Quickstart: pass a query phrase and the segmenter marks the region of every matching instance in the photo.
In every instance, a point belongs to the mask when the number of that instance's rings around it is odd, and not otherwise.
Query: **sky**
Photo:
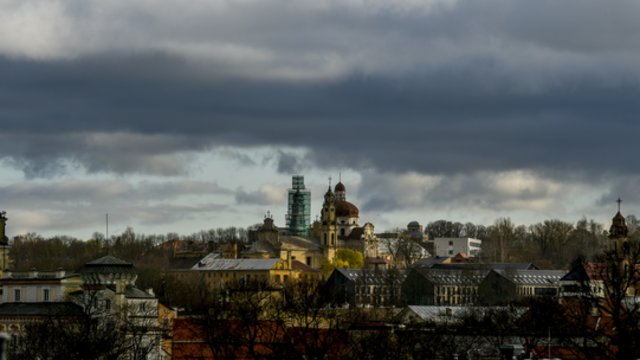
[[[8,236],[32,232],[48,236],[64,234],[86,239],[96,232],[106,232],[106,213],[112,235],[132,226],[135,232],[188,234],[217,227],[247,227],[261,222],[268,210],[278,226],[285,226],[286,195],[293,174],[302,174],[312,193],[312,218],[320,212],[322,197],[329,184],[341,179],[347,189],[347,199],[360,207],[360,221],[374,223],[377,232],[404,226],[414,220],[424,224],[440,219],[489,225],[502,216],[520,224],[532,224],[553,218],[573,222],[585,217],[609,225],[621,197],[623,214],[640,214],[638,139],[640,135],[640,2],[585,0],[548,1],[488,0],[196,0],[187,2],[174,0],[0,0],[0,210],[6,210]]]

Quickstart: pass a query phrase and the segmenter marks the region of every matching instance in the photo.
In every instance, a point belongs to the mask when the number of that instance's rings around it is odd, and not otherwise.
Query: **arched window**
[[[345,236],[345,230],[343,227],[340,231],[340,235],[343,236]]]

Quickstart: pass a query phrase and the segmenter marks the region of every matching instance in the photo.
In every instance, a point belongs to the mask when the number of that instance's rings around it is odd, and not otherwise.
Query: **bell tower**
[[[335,204],[336,198],[331,189],[331,185],[329,182],[329,187],[324,196],[324,201],[321,213],[321,244],[324,250],[324,256],[331,262],[335,256],[337,237],[336,214]],[[328,181],[331,181],[330,177]]]
[[[623,260],[624,264],[628,266],[628,262],[630,255],[630,248],[628,240],[628,228],[625,219],[620,210],[622,201],[619,197],[617,201],[618,205],[618,211],[612,219],[612,224],[609,231],[609,250],[613,252],[618,258]]]

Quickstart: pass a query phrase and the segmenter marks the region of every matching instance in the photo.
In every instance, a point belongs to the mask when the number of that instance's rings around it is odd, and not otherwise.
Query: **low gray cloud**
[[[299,155],[290,153],[283,151],[279,151],[277,154],[277,171],[281,173],[288,174],[296,174],[301,172],[304,168],[302,161],[303,161]]]
[[[552,212],[559,202],[568,201],[580,186],[580,182],[567,184],[526,171],[509,171],[500,173],[484,172],[447,176],[426,176],[415,173],[389,175],[372,173],[364,174],[361,188],[366,190],[360,195],[363,200],[363,211],[389,211],[397,209],[414,209],[432,211],[436,208],[446,212],[452,209],[466,209],[470,211],[481,211],[487,213],[522,210],[543,214]]]
[[[0,186],[0,203],[3,209],[8,210],[10,220],[9,227],[13,234],[24,232],[40,231],[68,233],[89,229],[103,231],[105,214],[109,212],[112,224],[129,225],[137,224],[146,225],[165,225],[191,219],[198,219],[229,210],[228,205],[222,203],[215,197],[232,195],[232,192],[212,182],[183,180],[167,181],[147,181],[133,182],[122,179],[104,180],[80,180],[63,179],[55,181],[37,180],[21,182]]]
[[[204,152],[214,152],[250,166],[260,162],[245,155],[242,149],[264,147],[274,149],[269,161],[279,173],[297,173],[313,168],[343,169],[401,177],[410,186],[415,173],[420,199],[442,205],[454,198],[461,203],[508,208],[531,206],[543,209],[566,184],[601,185],[608,178],[632,179],[640,170],[634,158],[640,125],[634,117],[640,112],[640,23],[636,19],[640,4],[624,0],[613,5],[594,0],[557,2],[444,0],[420,1],[322,1],[289,3],[281,0],[235,2],[215,1],[147,3],[27,0],[8,4],[0,17],[0,65],[0,158],[32,179],[50,178],[80,169],[89,173],[148,174],[168,177],[189,175],[193,161]],[[489,183],[501,174],[529,173],[535,184],[512,193]],[[234,190],[236,203],[263,205],[278,198],[273,189]],[[380,192],[366,199],[366,208],[400,207],[402,203]],[[633,186],[620,183],[617,191],[633,191]],[[384,189],[372,179],[366,186]]]
[[[256,191],[246,191],[242,188],[237,189],[235,195],[236,202],[239,204],[260,205],[272,205],[276,204],[281,205],[286,203],[286,189],[284,186],[270,185],[261,185]]]

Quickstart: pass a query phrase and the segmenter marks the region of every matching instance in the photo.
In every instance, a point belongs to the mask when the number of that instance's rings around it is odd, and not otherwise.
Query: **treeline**
[[[128,261],[134,264],[139,274],[137,282],[138,286],[144,289],[153,288],[156,294],[164,294],[164,271],[170,268],[176,249],[171,246],[158,246],[174,240],[180,240],[185,247],[178,250],[193,250],[196,254],[214,251],[233,241],[246,242],[249,229],[233,227],[213,229],[199,232],[188,235],[180,235],[176,233],[169,233],[165,235],[148,235],[136,232],[129,226],[123,233],[111,235],[107,241],[102,233],[94,233],[91,239],[83,240],[63,235],[46,238],[36,233],[31,233],[15,236],[11,244],[11,257],[12,263],[8,269],[16,271],[27,271],[33,269],[41,271],[50,271],[62,269],[68,272],[74,272],[88,262],[105,255],[111,255]]]
[[[214,251],[233,241],[247,244],[249,231],[259,225],[254,225],[248,228],[233,227],[204,230],[186,235],[176,233],[158,234],[150,234],[137,233],[130,227],[120,234],[111,235],[107,240],[102,233],[94,233],[91,239],[83,240],[63,235],[46,238],[34,233],[15,236],[12,243],[11,252],[14,264],[10,267],[14,270],[29,270],[33,268],[43,271],[61,268],[70,271],[74,271],[90,260],[108,254],[128,260],[142,270],[149,269],[149,273],[158,273],[157,269],[166,269],[169,265],[173,250],[169,247],[158,247],[159,244],[178,239],[202,251]],[[602,224],[583,218],[574,224],[556,219],[552,219],[531,225],[514,224],[509,218],[499,218],[490,226],[444,220],[431,221],[425,228],[425,233],[432,239],[439,237],[471,237],[483,240],[480,262],[531,262],[542,268],[566,269],[572,260],[580,256],[588,258],[602,250],[609,234]],[[631,239],[640,237],[640,222],[633,214],[626,217]],[[141,275],[141,280],[145,283],[145,277]]]
[[[514,224],[509,218],[500,218],[488,226],[444,220],[438,220],[430,223],[426,226],[425,233],[432,239],[439,237],[470,237],[482,240],[481,262],[532,262],[541,268],[552,269],[566,269],[574,258],[581,257],[589,258],[601,251],[606,243],[608,232],[602,225],[591,219],[582,218],[574,224],[556,219],[552,219],[531,225]],[[630,215],[626,217],[629,233],[631,239],[640,237],[640,222],[634,215]]]
[[[108,254],[133,262],[138,261],[156,250],[157,245],[174,240],[181,240],[187,243],[198,244],[203,244],[213,250],[231,241],[247,242],[248,229],[233,227],[205,230],[188,235],[182,235],[177,233],[159,234],[147,234],[137,233],[129,226],[123,233],[111,235],[107,241],[103,233],[94,233],[90,239],[84,240],[64,235],[45,237],[36,233],[29,233],[15,236],[11,244],[11,255],[13,262],[12,270],[29,270],[33,268],[44,271],[60,268],[72,271],[77,269],[85,263],[100,256]]]

